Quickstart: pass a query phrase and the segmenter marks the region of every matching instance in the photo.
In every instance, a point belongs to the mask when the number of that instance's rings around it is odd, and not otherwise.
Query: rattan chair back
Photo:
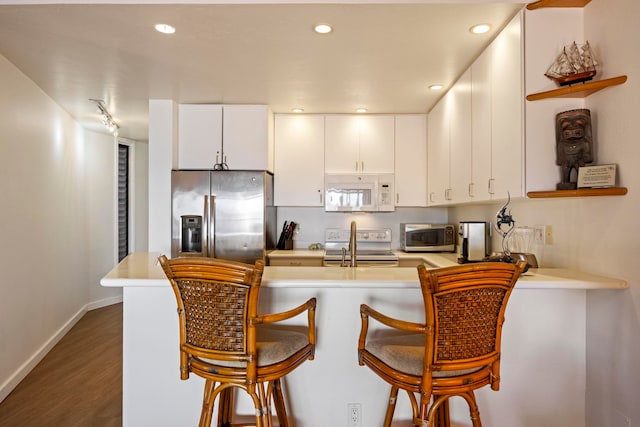
[[[256,425],[260,427],[271,427],[270,400],[274,401],[280,426],[284,427],[288,425],[280,379],[306,360],[313,359],[315,347],[315,298],[285,313],[258,315],[258,299],[265,263],[259,260],[253,265],[213,258],[191,257],[169,259],[163,255],[159,261],[171,285],[177,301],[180,339],[180,378],[187,380],[192,372],[206,379],[200,426],[210,426],[215,398],[220,397],[218,426],[249,425],[245,423],[233,425],[233,389],[242,389],[250,395],[256,407]],[[303,332],[294,332],[283,330],[272,324],[298,315],[308,311],[307,329]]]
[[[410,322],[385,316],[365,304],[361,305],[362,325],[358,345],[359,364],[368,366],[378,375],[392,385],[384,426],[389,427],[392,421],[398,389],[407,391],[412,406],[414,425],[443,427],[449,425],[448,397],[459,396],[465,399],[469,405],[473,427],[482,427],[473,390],[489,384],[493,390],[499,390],[501,337],[507,303],[515,284],[527,263],[523,261],[516,264],[487,262],[459,265],[437,269],[430,269],[424,264],[417,267],[424,303],[425,323]],[[379,334],[377,338],[368,338],[370,317],[388,327],[401,331],[404,335],[396,335],[389,338]]]

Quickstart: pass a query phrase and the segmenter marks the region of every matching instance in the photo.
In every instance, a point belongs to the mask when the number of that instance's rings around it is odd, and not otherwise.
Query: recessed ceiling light
[[[159,32],[166,34],[171,34],[175,33],[176,29],[172,26],[167,24],[157,24],[156,26],[155,24],[155,29]]]
[[[304,110],[301,108],[293,108],[291,111],[295,113],[302,113]]]
[[[368,110],[365,108],[359,108],[355,110],[357,111],[355,112],[360,113],[366,113]]]
[[[326,34],[331,32],[332,31],[332,27],[328,24],[318,24],[314,26],[314,31],[317,33],[322,34]]]
[[[482,23],[484,24],[480,24],[472,26],[469,30],[471,33],[476,34],[483,34],[488,32],[492,29],[490,24]]]
[[[429,89],[434,90],[440,90],[444,87],[443,86],[442,84],[434,84],[429,86]]]

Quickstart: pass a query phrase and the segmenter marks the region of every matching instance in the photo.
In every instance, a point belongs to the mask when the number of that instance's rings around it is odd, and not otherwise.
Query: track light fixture
[[[108,111],[105,105],[103,100],[95,99],[89,99],[89,101],[95,103],[99,110],[102,116],[102,123],[114,136],[118,136],[119,125],[115,121],[111,115]]]

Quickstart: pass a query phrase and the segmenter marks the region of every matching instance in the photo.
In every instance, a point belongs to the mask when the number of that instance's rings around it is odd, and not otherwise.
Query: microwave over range
[[[407,252],[455,252],[456,245],[455,244],[455,226],[447,224],[400,223],[400,241],[401,249]]]
[[[394,197],[394,174],[325,174],[325,211],[330,212],[387,212],[395,210]]]

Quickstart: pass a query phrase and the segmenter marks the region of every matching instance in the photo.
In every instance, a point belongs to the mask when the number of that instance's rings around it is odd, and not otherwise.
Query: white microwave
[[[325,212],[382,212],[395,210],[394,197],[394,174],[325,174]]]

